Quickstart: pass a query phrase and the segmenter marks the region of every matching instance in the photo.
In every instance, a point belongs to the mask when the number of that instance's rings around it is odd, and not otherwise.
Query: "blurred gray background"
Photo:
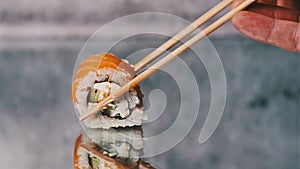
[[[0,161],[0,168],[21,168],[25,169],[38,168],[72,168],[73,144],[81,129],[74,112],[70,94],[73,69],[78,55],[85,42],[97,29],[116,18],[138,12],[161,12],[176,15],[191,22],[219,1],[214,0],[206,1],[187,0],[183,1],[177,0],[152,1],[138,0],[104,0],[100,1],[92,0],[54,0],[48,1],[26,0],[0,0],[0,133],[0,147],[2,151]],[[172,150],[153,158],[145,159],[158,168],[201,168],[250,169],[254,168],[291,169],[299,168],[299,53],[291,53],[269,45],[253,41],[239,34],[229,22],[209,37],[212,43],[219,54],[225,70],[227,81],[227,99],[224,114],[221,122],[215,133],[209,141],[202,145],[197,142],[200,130],[208,111],[210,102],[210,85],[207,73],[203,65],[197,63],[191,52],[184,54],[185,61],[196,76],[201,96],[201,102],[197,122],[186,138]],[[172,98],[165,112],[158,121],[144,126],[144,135],[150,135],[160,132],[167,128],[176,117],[176,98],[172,95],[174,88],[168,86],[163,79],[169,79],[164,73],[159,72],[141,84],[145,97],[145,107],[149,106],[147,96],[152,89],[159,88]],[[114,52],[119,56],[135,48],[141,48],[147,46],[155,47],[162,43],[167,37],[150,36],[130,39],[127,44]],[[164,29],[177,30],[183,25],[171,25]],[[160,24],[149,22],[145,27]],[[202,50],[204,55],[209,51]],[[114,37],[113,33],[106,37]]]

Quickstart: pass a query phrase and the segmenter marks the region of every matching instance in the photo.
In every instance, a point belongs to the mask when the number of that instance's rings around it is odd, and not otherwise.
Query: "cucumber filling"
[[[120,86],[114,83],[106,82],[102,82],[100,83],[95,83],[91,89],[90,90],[87,98],[88,106],[90,107],[95,106],[95,105],[113,92],[114,92],[120,88]],[[110,103],[99,112],[100,113],[107,116],[116,118],[120,118],[122,119],[127,117],[130,115],[129,106],[129,102],[126,98],[125,96],[121,96],[121,97],[115,100],[114,102]]]
[[[93,157],[89,156],[89,163],[92,168],[93,169],[99,169],[100,165],[99,167],[100,163],[99,160],[95,157]]]

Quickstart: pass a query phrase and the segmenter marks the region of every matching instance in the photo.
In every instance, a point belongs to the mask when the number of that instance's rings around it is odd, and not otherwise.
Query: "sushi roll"
[[[143,141],[141,128],[134,127],[132,128],[106,129],[99,129],[89,132],[89,138],[87,135],[83,134],[77,138],[75,145],[74,152],[74,163],[75,169],[87,169],[85,168],[93,169],[104,168],[113,169],[138,168],[140,161],[140,157],[142,153],[143,145]]]
[[[117,57],[109,53],[99,54],[89,57],[80,64],[74,75],[72,86],[72,99],[74,104],[80,115],[91,109],[100,101],[118,89],[132,79],[135,75],[133,67],[128,62]],[[85,125],[90,128],[100,128],[107,129],[113,127],[139,126],[142,124],[143,116],[142,94],[138,85],[130,90],[125,94],[111,103],[110,103],[96,114],[90,116],[83,121]]]

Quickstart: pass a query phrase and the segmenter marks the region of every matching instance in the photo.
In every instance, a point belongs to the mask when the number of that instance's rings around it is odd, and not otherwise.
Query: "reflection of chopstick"
[[[130,89],[150,76],[162,67],[168,63],[182,53],[204,38],[218,28],[231,19],[235,13],[245,8],[256,0],[245,0],[237,6],[216,21],[207,27],[198,34],[197,34],[189,40],[156,63],[151,66],[143,72],[138,75],[123,86],[115,92],[107,97],[101,101],[92,109],[85,113],[80,116],[80,120],[83,120],[89,116],[98,112],[103,107],[114,100],[116,98],[120,97]],[[148,64],[156,58],[165,51],[167,50],[185,37],[192,32],[198,27],[205,22],[214,16],[232,2],[232,0],[224,0],[215,7],[213,8],[194,22],[176,35],[157,49],[152,52],[138,63],[134,67],[136,72],[140,70],[140,69]]]
[[[130,168],[126,166],[122,163],[106,155],[105,156],[101,150],[100,153],[98,149],[98,151],[94,149],[94,148],[82,143],[80,145],[81,149],[82,148],[88,153],[93,154],[91,155],[98,157],[96,158],[102,159],[107,163],[113,164],[119,168],[122,169],[128,169]],[[156,169],[149,164],[150,163],[145,162],[140,159],[138,162],[139,164],[139,168],[142,169]]]
[[[128,169],[130,168],[126,166],[121,163],[122,162],[117,161],[110,157],[105,155],[102,153],[97,151],[91,147],[85,144],[82,144],[80,145],[81,147],[82,148],[89,153],[93,154],[95,156],[100,159],[102,159],[107,163],[114,164],[114,165],[119,167],[117,168],[124,169]]]
[[[139,168],[142,169],[156,169],[148,163],[141,160],[139,160]]]
[[[84,149],[86,152],[90,153],[100,159],[102,159],[107,163],[114,164],[114,165],[119,167],[117,168],[124,169],[129,169],[129,168],[120,162],[108,156],[103,154],[104,153],[98,151],[91,147],[85,144],[81,143],[80,147]],[[156,169],[149,164],[150,163],[145,162],[140,159],[138,162],[139,164],[139,168],[142,169]]]

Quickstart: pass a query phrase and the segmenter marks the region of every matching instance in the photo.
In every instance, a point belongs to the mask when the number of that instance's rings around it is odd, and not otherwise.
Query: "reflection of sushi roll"
[[[96,146],[95,145],[91,145],[91,143],[85,143],[82,135],[80,135],[77,139],[75,144],[74,153],[74,169],[121,169],[138,168],[136,167],[127,166],[116,160],[102,153],[104,152]]]
[[[82,114],[95,106],[100,101],[118,89],[134,77],[134,72],[133,67],[123,60],[111,54],[97,54],[99,55],[90,56],[80,64],[74,75],[72,87],[72,98],[75,105],[80,114]],[[109,104],[96,114],[89,117],[84,120],[85,125],[90,128],[104,128],[117,127],[136,126],[141,125],[143,117],[142,96],[138,86],[137,86],[121,97],[115,99],[115,101]]]
[[[142,133],[140,128],[122,128],[118,129],[110,129],[108,130],[104,129],[100,129],[89,132],[90,138],[85,135],[79,137],[76,142],[74,153],[74,161],[75,169],[82,169],[89,168],[93,169],[104,168],[138,168],[139,163],[139,159],[143,148],[143,144]]]
[[[104,153],[107,153],[109,156],[121,158],[126,160],[126,159],[130,158],[131,161],[137,161],[142,153],[143,145],[142,131],[140,127],[130,127],[132,128],[102,129],[87,129],[87,131],[88,135],[92,142],[96,144],[103,149]]]

